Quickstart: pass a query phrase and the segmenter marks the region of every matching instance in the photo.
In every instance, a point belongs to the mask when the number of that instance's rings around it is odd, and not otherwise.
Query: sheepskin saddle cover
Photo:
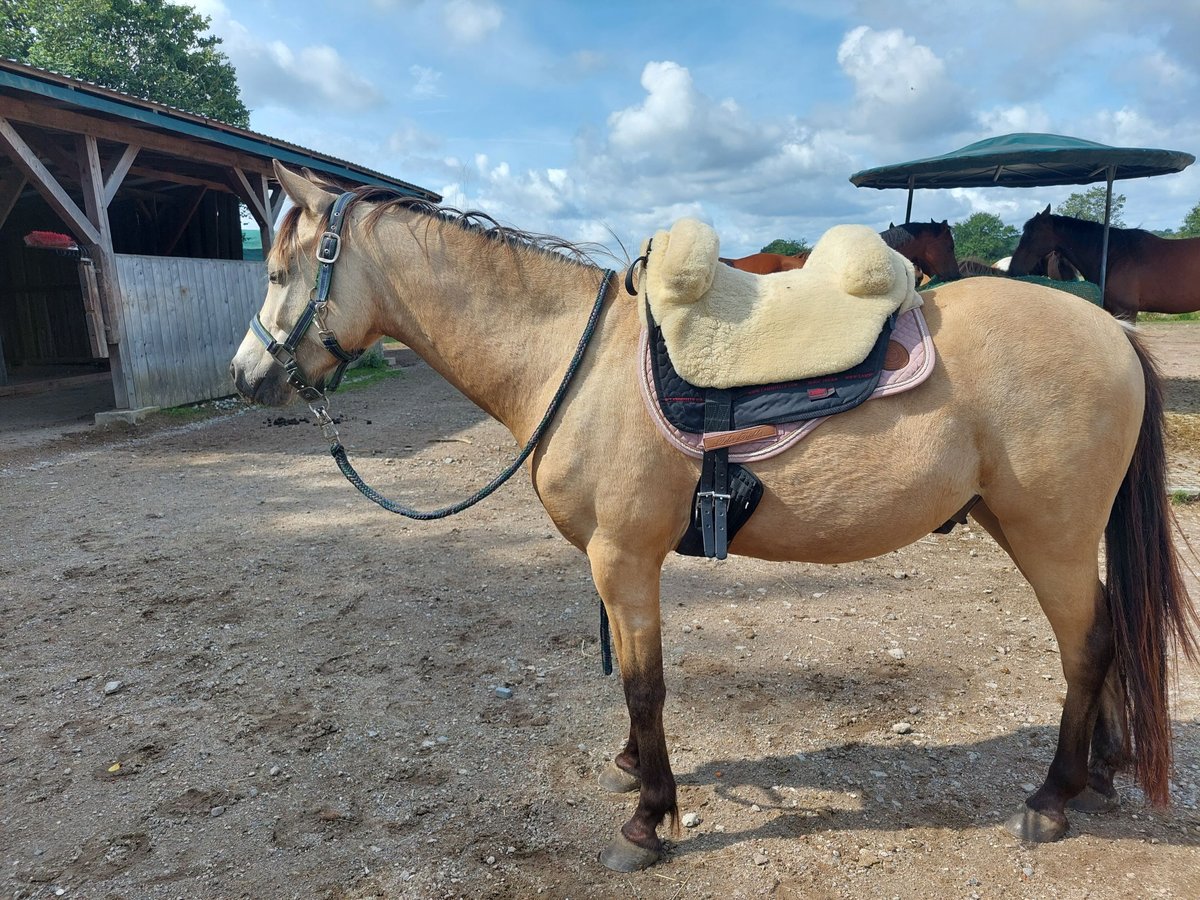
[[[680,376],[697,387],[723,389],[800,379],[844,371],[862,362],[870,352],[890,315],[920,306],[912,265],[865,225],[838,225],[821,236],[803,269],[758,276],[718,263],[719,242],[715,231],[705,223],[687,218],[677,221],[669,231],[660,231],[641,249],[647,260],[641,284],[643,325],[647,314],[660,326],[671,362]]]

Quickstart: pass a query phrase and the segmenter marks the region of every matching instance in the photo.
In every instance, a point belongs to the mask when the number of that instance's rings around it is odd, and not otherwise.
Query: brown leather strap
[[[702,440],[702,449],[708,451],[775,437],[780,433],[775,425],[761,425],[734,431],[729,431],[705,433]]]

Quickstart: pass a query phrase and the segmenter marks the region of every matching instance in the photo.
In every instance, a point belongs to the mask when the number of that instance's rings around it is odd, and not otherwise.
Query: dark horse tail
[[[1169,664],[1174,650],[1181,650],[1191,660],[1197,659],[1196,615],[1184,583],[1171,533],[1177,528],[1167,495],[1164,403],[1161,377],[1153,360],[1131,331],[1128,335],[1143,369],[1146,397],[1144,417],[1135,452],[1115,500],[1105,531],[1107,567],[1106,592],[1115,633],[1117,666],[1125,687],[1126,713],[1134,743],[1135,773],[1151,803],[1167,804],[1172,758],[1168,692]]]

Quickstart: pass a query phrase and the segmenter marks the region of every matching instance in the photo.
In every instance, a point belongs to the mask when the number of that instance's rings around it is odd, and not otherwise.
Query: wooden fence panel
[[[233,394],[228,372],[229,362],[245,334],[250,317],[260,307],[266,291],[266,269],[261,261],[237,261],[141,256],[118,253],[116,260],[122,295],[121,324],[121,348],[131,409],[149,406],[170,407]]]

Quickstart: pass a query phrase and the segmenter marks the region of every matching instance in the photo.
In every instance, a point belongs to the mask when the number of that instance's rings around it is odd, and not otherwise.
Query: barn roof
[[[277,159],[292,166],[303,166],[341,181],[378,186],[438,202],[442,197],[425,188],[348,161],[173,107],[8,59],[0,58],[0,115],[23,121],[54,125],[54,113],[59,112],[59,121],[69,121],[72,115],[81,115],[107,122],[132,136],[139,134],[184,139],[269,163],[269,159]]]

